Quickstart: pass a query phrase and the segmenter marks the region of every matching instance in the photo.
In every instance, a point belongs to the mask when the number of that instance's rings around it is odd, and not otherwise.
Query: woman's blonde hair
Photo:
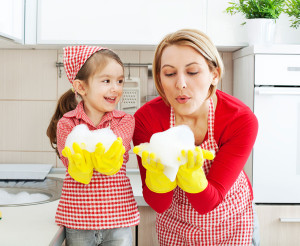
[[[156,88],[158,92],[164,101],[169,104],[162,86],[160,76],[161,64],[161,60],[162,54],[165,48],[172,45],[188,46],[193,48],[201,54],[205,59],[209,67],[210,71],[215,71],[213,70],[218,69],[219,73],[219,80],[221,79],[224,72],[224,67],[223,62],[221,58],[217,49],[208,36],[204,33],[198,30],[192,29],[182,29],[175,32],[169,34],[164,37],[164,39],[160,42],[156,48],[153,64],[152,70]],[[209,91],[208,98],[215,93],[217,85],[211,85]]]

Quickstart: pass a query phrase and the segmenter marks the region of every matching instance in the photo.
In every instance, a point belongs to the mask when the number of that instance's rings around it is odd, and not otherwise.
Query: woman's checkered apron
[[[184,192],[178,187],[175,189],[172,203],[169,209],[165,212],[161,214],[157,214],[157,219],[156,228],[160,245],[164,246],[187,245],[239,245],[243,246],[251,244],[253,228],[253,214],[251,192],[247,178],[243,170],[233,185],[226,195],[223,201],[213,210],[206,214],[202,215],[192,208]],[[214,107],[212,97],[210,103],[208,119],[208,139],[200,145],[201,148],[211,150],[218,152],[218,147],[214,137]],[[204,173],[207,175],[213,162],[206,159],[203,166]],[[175,116],[172,108],[171,111],[171,119],[170,124],[172,128],[175,124]]]

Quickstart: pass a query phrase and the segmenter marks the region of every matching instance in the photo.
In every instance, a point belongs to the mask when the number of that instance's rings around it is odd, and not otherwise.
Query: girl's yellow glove
[[[74,142],[73,145],[74,154],[73,155],[69,147],[65,147],[62,151],[62,155],[68,159],[69,161],[68,168],[68,172],[73,179],[81,183],[85,184],[89,184],[91,179],[93,175],[93,166],[91,157],[91,153],[83,149],[81,149],[78,143]]]
[[[180,166],[176,178],[178,186],[183,190],[189,193],[198,193],[203,191],[207,187],[208,183],[204,172],[202,168],[203,162],[204,164],[204,159],[212,160],[214,158],[214,154],[208,150],[204,150],[199,147],[196,147],[195,150],[196,151],[188,150],[187,154],[186,151],[182,150],[182,157],[187,158],[187,163]]]
[[[160,162],[160,160],[155,161],[156,157],[154,153],[150,153],[150,156],[148,151],[143,151],[141,157],[142,161],[142,165],[145,167],[146,171],[146,178],[145,182],[148,188],[152,191],[158,193],[166,193],[176,188],[177,184],[176,185],[176,180],[172,182],[170,180],[163,172],[164,171],[164,167]],[[139,146],[135,146],[137,147],[134,147],[133,152],[138,155],[140,151],[141,151]]]
[[[125,152],[125,147],[124,147],[122,142],[122,138],[118,137],[113,143],[107,152],[105,152],[105,148],[102,143],[98,143],[96,146],[95,152],[92,153],[92,159],[94,164],[94,168],[100,173],[107,175],[113,175],[117,173],[119,171],[123,164],[123,156]]]

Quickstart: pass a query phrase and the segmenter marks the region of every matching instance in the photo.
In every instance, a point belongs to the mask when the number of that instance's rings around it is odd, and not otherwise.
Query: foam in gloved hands
[[[74,142],[78,143],[82,149],[85,149],[90,152],[94,152],[95,150],[96,144],[100,142],[104,145],[106,151],[109,149],[112,144],[117,138],[117,137],[110,128],[106,128],[95,130],[89,130],[86,124],[81,124],[74,127],[71,132],[68,136],[66,140],[65,146],[69,147],[71,150],[73,154],[74,152],[72,147]]]
[[[175,179],[180,165],[184,164],[187,161],[181,157],[181,150],[194,150],[195,146],[195,142],[194,135],[190,128],[186,125],[181,125],[169,129],[163,132],[153,134],[150,140],[150,143],[144,143],[140,145],[141,149],[141,152],[146,150],[150,153],[155,153],[156,157],[160,159],[161,162],[164,166],[164,174],[172,181],[176,180]],[[180,156],[180,162],[178,158],[179,158]]]

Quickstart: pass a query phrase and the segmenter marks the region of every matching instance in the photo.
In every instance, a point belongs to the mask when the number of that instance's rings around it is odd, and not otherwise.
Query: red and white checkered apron
[[[164,246],[187,245],[239,245],[243,246],[251,244],[253,229],[253,215],[251,190],[245,173],[242,171],[234,184],[228,192],[222,202],[213,210],[206,214],[202,215],[193,209],[186,196],[184,191],[178,187],[175,189],[172,204],[168,210],[161,214],[157,214],[157,219],[156,228],[160,245]],[[200,145],[201,148],[211,150],[218,152],[218,147],[214,137],[214,105],[211,97],[210,102],[208,120],[208,139]],[[207,175],[213,162],[206,159],[203,166],[204,173]],[[171,113],[170,125],[172,128],[175,124],[175,116],[172,108]]]
[[[57,224],[73,229],[92,230],[108,229],[134,226],[138,224],[140,218],[137,206],[129,179],[126,175],[126,164],[129,158],[128,152],[130,147],[134,125],[134,120],[132,116],[127,115],[123,112],[115,110],[104,115],[99,125],[94,127],[84,111],[83,102],[81,102],[77,105],[76,109],[65,114],[63,118],[65,124],[58,124],[58,131],[60,136],[58,139],[58,148],[60,152],[64,148],[65,140],[73,128],[80,124],[86,124],[90,130],[95,130],[103,128],[110,127],[116,136],[122,137],[126,151],[124,155],[124,162],[119,172],[115,175],[109,176],[94,171],[90,184],[86,185],[76,181],[66,172],[61,196],[57,210],[55,219]],[[66,167],[68,167],[68,160],[61,155],[61,159]],[[124,122],[121,125],[120,121]]]

